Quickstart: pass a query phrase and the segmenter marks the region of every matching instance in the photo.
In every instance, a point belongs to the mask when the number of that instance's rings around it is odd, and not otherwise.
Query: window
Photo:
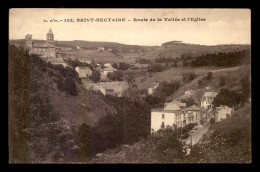
[[[166,118],[165,117],[165,114],[162,114],[162,119]]]

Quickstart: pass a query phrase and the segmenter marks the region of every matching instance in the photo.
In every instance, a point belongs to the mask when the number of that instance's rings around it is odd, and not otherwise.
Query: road
[[[205,134],[208,130],[210,126],[210,123],[208,122],[206,122],[202,127],[197,129],[196,131],[195,129],[195,132],[191,134],[191,139],[189,136],[187,139],[181,140],[187,144],[190,144],[191,140],[192,137],[192,145],[193,145],[199,142],[200,140],[203,136],[203,134]]]

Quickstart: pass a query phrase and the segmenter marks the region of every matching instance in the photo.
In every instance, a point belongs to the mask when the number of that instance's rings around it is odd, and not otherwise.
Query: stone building
[[[43,42],[39,42],[33,41],[32,36],[31,34],[27,34],[25,37],[25,48],[29,50],[29,54],[37,54],[48,62],[51,62],[52,64],[59,65],[63,65],[65,68],[67,65],[64,61],[62,55],[63,57],[63,53],[59,52],[57,52],[54,40],[54,35],[51,29],[52,28],[50,28],[46,35],[46,41]]]

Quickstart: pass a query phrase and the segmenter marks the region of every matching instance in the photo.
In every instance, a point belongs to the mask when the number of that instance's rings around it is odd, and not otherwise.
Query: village
[[[173,99],[172,101],[164,102],[164,107],[153,109],[151,109],[151,133],[155,133],[159,130],[169,127],[182,128],[192,125],[187,133],[180,133],[179,139],[180,138],[188,144],[196,144],[207,130],[211,124],[225,119],[231,116],[234,111],[234,107],[229,107],[225,105],[221,105],[218,107],[213,107],[212,103],[217,95],[218,93],[209,87],[207,87],[202,95],[198,96],[195,90],[187,90],[180,96]],[[78,59],[78,64],[76,64],[75,69],[85,88],[89,90],[99,91],[104,95],[110,95],[120,97],[122,97],[124,92],[129,88],[129,82],[123,81],[123,79],[116,80],[111,80],[110,75],[119,71],[110,63],[95,63],[85,59]],[[30,54],[37,54],[47,61],[55,65],[61,65],[65,67],[70,66],[68,60],[64,60],[64,54],[55,48],[54,35],[50,28],[46,35],[46,43],[35,43],[32,39],[32,35],[28,34],[25,38],[26,43],[25,44]],[[148,95],[153,95],[160,83],[159,81],[152,83],[151,87],[146,90]],[[186,103],[183,102],[189,98],[193,98],[198,106],[194,104],[188,107]],[[112,48],[97,47],[97,51],[107,51],[111,52]],[[97,81],[91,77],[97,70],[99,74]],[[175,43],[181,43],[181,41],[172,41]],[[75,50],[81,50],[78,45]],[[142,64],[140,68],[143,68]]]

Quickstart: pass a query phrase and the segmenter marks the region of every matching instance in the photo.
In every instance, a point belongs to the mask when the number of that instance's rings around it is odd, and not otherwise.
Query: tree
[[[208,80],[212,80],[213,76],[213,73],[211,72],[209,72],[206,78]]]
[[[210,123],[211,125],[215,124],[215,118],[211,118],[210,121]]]
[[[195,100],[191,97],[189,97],[189,98],[182,101],[187,104],[185,105],[188,107],[189,107],[193,105],[197,105],[196,104]]]
[[[64,89],[65,93],[70,95],[75,96],[78,94],[77,91],[77,87],[74,80],[68,77],[68,79],[67,77],[64,81]]]
[[[126,77],[127,82],[130,83],[134,82],[135,81],[135,77],[134,77],[133,73],[129,73]]]
[[[91,75],[90,78],[92,80],[96,83],[96,82],[100,81],[100,71],[97,70],[93,70]]]
[[[226,84],[226,80],[224,76],[221,76],[220,80],[219,81],[219,86],[221,87],[225,85]]]
[[[118,68],[122,70],[126,70],[131,66],[129,64],[123,63],[119,63],[119,67]]]
[[[113,63],[112,67],[116,69],[118,69],[119,68],[117,64],[118,63]]]
[[[221,90],[217,96],[215,98],[213,102],[213,105],[217,106],[224,105],[231,107],[240,103],[241,102],[240,95],[234,91],[230,91],[226,89],[221,89]]]
[[[110,79],[108,80],[115,81],[123,81],[123,76],[124,76],[122,71],[119,70],[114,72],[109,72],[107,75],[107,77]]]

